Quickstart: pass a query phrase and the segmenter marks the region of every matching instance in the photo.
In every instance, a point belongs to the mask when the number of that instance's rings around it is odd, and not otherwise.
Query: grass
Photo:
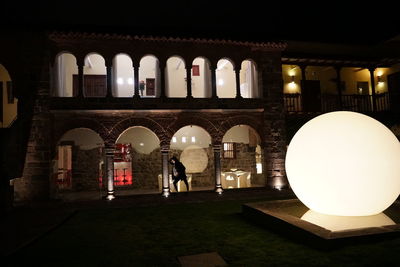
[[[219,253],[230,266],[390,266],[399,265],[400,237],[353,245],[344,246],[328,251],[321,250],[307,246],[302,243],[278,234],[247,220],[241,216],[241,204],[247,201],[223,201],[218,202],[176,204],[146,207],[82,210],[63,225],[33,244],[22,250],[13,257],[10,266],[180,266],[176,257],[215,251]]]

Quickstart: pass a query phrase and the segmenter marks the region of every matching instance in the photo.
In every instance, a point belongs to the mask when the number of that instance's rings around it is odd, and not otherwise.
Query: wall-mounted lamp
[[[377,76],[377,80],[378,84],[382,84],[383,83],[382,76]]]
[[[293,75],[289,76],[291,77],[291,83],[295,83],[295,76]]]

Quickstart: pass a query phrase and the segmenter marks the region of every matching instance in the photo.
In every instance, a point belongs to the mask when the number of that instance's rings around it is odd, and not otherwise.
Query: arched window
[[[0,121],[0,128],[10,127],[12,123],[17,117],[17,100],[14,96],[13,91],[12,81],[10,76],[7,70],[4,66],[0,64]]]
[[[113,95],[116,97],[132,97],[134,94],[134,71],[133,64],[131,59],[128,55],[124,54],[119,54],[114,57],[113,64]]]
[[[263,174],[262,151],[260,137],[254,129],[246,125],[237,125],[228,130],[223,137],[223,149],[221,154],[222,158],[221,162],[222,168],[221,178],[222,186],[225,189],[233,188],[256,187],[265,186],[265,180]]]
[[[212,166],[213,166],[213,152],[211,144],[211,137],[203,128],[196,126],[185,126],[177,131],[172,138],[170,148],[170,152],[171,156],[175,156],[183,163],[186,168],[186,173],[188,177],[189,186],[189,190],[201,190],[205,189],[210,190],[214,188],[215,184],[214,174]],[[178,186],[178,190],[186,191],[185,183],[180,182]],[[175,189],[171,183],[170,187],[173,192]]]
[[[55,68],[55,89],[56,89],[53,93],[54,96],[59,97],[72,97],[77,95],[78,89],[78,68],[75,56],[70,53],[61,53],[56,57]]]
[[[167,60],[166,69],[166,93],[167,97],[187,97],[186,69],[184,60],[180,57],[176,56],[172,56]]]
[[[216,74],[217,92],[217,96],[221,98],[235,98],[236,96],[236,81],[235,76],[234,67],[230,60],[228,59],[222,59],[218,61],[217,65]]]
[[[192,75],[191,79],[192,83],[192,96],[196,98],[207,98],[211,97],[211,74],[210,65],[209,61],[205,58],[201,57],[198,57],[193,61],[192,66]]]
[[[240,78],[240,86],[241,96],[244,98],[259,98],[260,94],[258,84],[258,79],[256,67],[253,61],[249,60],[244,60],[241,65]]]
[[[152,131],[147,128],[139,126],[135,126],[127,129],[120,135],[116,142],[116,151],[114,159],[114,167],[115,175],[114,184],[117,186],[133,186],[133,189],[144,190],[151,192],[161,192],[162,186],[161,178],[162,168],[160,158],[160,142],[157,136]]]
[[[85,57],[83,71],[84,75],[83,79],[84,83],[84,97],[105,97],[107,93],[107,73],[104,58],[100,55],[96,53],[91,53]],[[76,76],[73,77],[76,78],[76,83],[74,80],[74,84],[78,85],[78,80]],[[74,90],[75,92],[75,85]]]
[[[160,88],[160,75],[159,60],[155,56],[149,55],[143,57],[140,62],[139,75],[139,93],[141,97],[154,97],[159,96]]]

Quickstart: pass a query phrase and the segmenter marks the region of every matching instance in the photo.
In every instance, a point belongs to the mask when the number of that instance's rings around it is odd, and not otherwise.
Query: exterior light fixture
[[[121,85],[124,84],[123,78],[119,77],[118,79],[117,77],[117,84]]]
[[[377,76],[377,81],[379,85],[383,84],[382,76]]]
[[[355,112],[340,111],[323,114],[311,120],[302,126],[294,136],[289,145],[287,152],[285,165],[288,179],[291,187],[298,198],[310,209],[323,214],[343,216],[366,216],[378,214],[387,208],[396,200],[400,193],[400,143],[394,134],[384,125],[371,117]]]

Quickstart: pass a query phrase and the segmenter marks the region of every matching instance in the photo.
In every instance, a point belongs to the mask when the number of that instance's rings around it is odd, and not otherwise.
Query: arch
[[[185,61],[182,57],[178,56],[172,56],[167,59],[166,65],[165,75],[166,79],[166,97],[187,97],[187,86],[186,79],[187,81],[186,69],[186,65]]]
[[[161,85],[159,61],[157,57],[149,54],[142,57],[139,64],[139,92],[142,97],[158,97],[160,93],[160,89]]]
[[[171,139],[173,134],[181,128],[188,125],[193,125],[198,126],[204,129],[208,132],[211,137],[211,140],[213,144],[218,140],[220,140],[221,136],[221,132],[217,126],[214,123],[207,119],[203,117],[194,115],[183,115],[180,117],[166,129],[166,134],[168,134],[169,139]]]
[[[192,65],[192,75],[191,79],[192,83],[192,93],[193,97],[198,98],[207,98],[211,97],[211,73],[210,62],[207,58],[203,57],[198,57],[193,60]]]
[[[239,115],[237,116],[231,117],[225,120],[221,123],[221,128],[222,136],[224,136],[228,130],[237,125],[247,125],[254,129],[259,136],[262,137],[262,132],[263,134],[261,120],[262,119],[258,120],[253,116],[243,115]]]
[[[160,158],[160,141],[156,134],[148,128],[141,126],[133,126],[122,132],[116,141],[116,145],[117,157],[114,157],[114,161],[115,179],[114,184],[117,186],[131,186],[145,190],[154,190],[158,188],[160,192],[162,187],[161,178],[162,168]]]
[[[216,75],[217,96],[221,98],[235,98],[236,96],[236,82],[235,69],[233,61],[228,58],[223,58],[219,60],[217,64]]]
[[[235,125],[226,132],[222,140],[223,144],[221,154],[221,179],[222,187],[227,189],[232,188],[257,187],[265,186],[265,179],[263,175],[263,149],[261,139],[256,130],[248,125]]]
[[[56,118],[56,123],[54,140],[59,140],[64,134],[70,130],[72,130],[78,128],[86,128],[91,130],[99,134],[99,135],[106,144],[107,142],[107,135],[108,131],[107,131],[106,127],[105,127],[97,121],[93,119],[79,119],[61,120],[59,121],[63,123],[57,123],[57,119]]]
[[[2,86],[1,91],[2,95],[0,99],[2,102],[0,106],[1,110],[0,111],[0,127],[3,128],[10,127],[13,122],[17,116],[17,104],[18,100],[14,96],[12,80],[8,70],[0,63],[0,86]]]
[[[188,177],[189,190],[195,190],[212,189],[215,184],[214,176],[213,159],[214,158],[212,146],[211,136],[204,128],[194,125],[186,125],[175,132],[171,140],[170,151],[171,156],[175,156],[182,162],[186,169],[186,173]],[[186,189],[184,184],[180,183],[177,188],[179,190]],[[171,189],[176,189],[172,187]]]
[[[116,97],[132,97],[134,94],[134,71],[132,59],[129,55],[122,53],[118,53],[113,59],[113,95]]]
[[[77,60],[75,56],[71,53],[66,51],[67,52],[61,52],[56,56],[55,61],[54,73],[55,81],[55,90],[53,93],[54,96],[59,97],[72,97],[77,95],[77,89],[78,71]]]
[[[64,133],[58,141],[57,144],[57,155],[53,161],[53,170],[52,177],[55,179],[51,181],[55,184],[57,192],[65,190],[80,191],[87,191],[100,190],[100,184],[102,180],[103,172],[102,164],[104,163],[103,156],[103,152],[104,142],[100,135],[91,129],[82,127],[71,129]]]
[[[240,84],[241,96],[244,98],[260,98],[260,93],[258,83],[258,75],[257,68],[255,62],[251,59],[247,59],[242,61],[241,65],[240,76]]]
[[[123,120],[117,123],[111,128],[107,137],[107,144],[111,144],[115,143],[121,134],[127,129],[131,127],[138,126],[144,127],[148,129],[154,133],[160,141],[160,145],[162,146],[169,143],[169,139],[165,132],[165,130],[159,123],[154,120],[149,118],[139,117],[140,118],[135,117],[131,117]]]
[[[93,52],[87,54],[84,60],[83,72],[84,76],[83,78],[84,84],[84,97],[105,97],[107,93],[107,72],[104,57],[97,53]]]

